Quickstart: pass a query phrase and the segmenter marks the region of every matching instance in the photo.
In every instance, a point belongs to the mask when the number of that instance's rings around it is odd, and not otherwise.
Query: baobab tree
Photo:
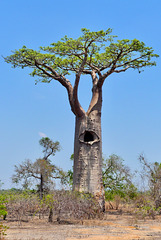
[[[70,107],[76,118],[74,149],[74,163],[73,186],[74,190],[89,192],[95,195],[103,209],[104,201],[104,192],[102,178],[102,148],[101,125],[102,93],[102,88],[105,81],[112,73],[121,73],[131,68],[140,70],[147,66],[152,66],[156,65],[155,61],[150,60],[154,57],[158,57],[151,47],[146,47],[144,43],[136,39],[132,40],[125,39],[121,40],[117,40],[116,36],[111,35],[112,31],[110,28],[105,31],[104,30],[93,32],[87,29],[82,29],[82,35],[76,39],[69,38],[66,36],[59,41],[46,47],[42,47],[38,50],[28,49],[25,45],[20,49],[13,52],[13,54],[5,58],[6,63],[11,63],[13,67],[17,67],[24,68],[28,67],[32,69],[31,76],[37,77],[36,83],[39,81],[49,83],[53,80],[58,81],[67,91]],[[81,105],[78,98],[78,88],[81,76],[85,74],[91,78],[92,84],[92,97],[87,111],[84,110]],[[69,81],[68,76],[71,72],[74,79],[74,85]]]

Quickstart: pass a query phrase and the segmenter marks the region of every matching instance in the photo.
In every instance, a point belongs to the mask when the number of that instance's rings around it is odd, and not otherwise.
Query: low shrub
[[[54,212],[57,216],[57,220],[59,223],[60,219],[60,218],[67,217],[71,218],[72,217],[76,219],[88,219],[95,218],[96,216],[100,217],[100,209],[99,204],[98,204],[93,196],[89,194],[60,190],[62,191],[56,191],[44,197],[44,203],[48,205],[49,209],[49,221],[51,221],[51,213]]]
[[[153,218],[151,219],[155,219],[155,216],[161,213],[161,208],[160,206],[156,206],[156,202],[152,199],[150,195],[146,194],[140,194],[136,199],[134,205],[135,203],[135,214],[139,217],[145,219],[147,216]]]
[[[2,221],[3,220],[5,220],[7,214],[7,210],[6,205],[7,201],[4,195],[0,195],[0,240],[4,239],[5,234],[6,236],[6,230],[9,228],[3,224]]]

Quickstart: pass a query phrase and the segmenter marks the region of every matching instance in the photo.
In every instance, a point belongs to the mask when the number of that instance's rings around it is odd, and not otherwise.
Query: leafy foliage
[[[143,67],[156,65],[155,61],[151,61],[152,58],[158,56],[151,47],[147,47],[144,43],[136,39],[131,40],[127,39],[119,40],[114,41],[116,36],[111,35],[112,30],[110,28],[105,31],[101,30],[102,31],[93,32],[84,28],[82,30],[82,35],[76,39],[73,39],[66,36],[59,41],[46,47],[42,47],[37,51],[32,49],[28,49],[25,45],[20,50],[15,50],[12,55],[5,57],[5,61],[12,64],[13,67],[19,67],[23,68],[28,67],[32,68],[31,76],[36,76],[41,79],[42,82],[50,82],[52,79],[59,80],[72,72],[76,73],[80,72],[84,74],[91,74],[91,71],[95,71],[99,75],[105,78],[115,71],[116,73],[125,71],[130,68],[136,69],[140,72]]]
[[[2,223],[1,224],[1,220],[6,218],[7,213],[7,209],[6,207],[7,201],[4,195],[0,194],[0,240],[4,238],[3,237],[6,235],[6,230],[9,228]]]
[[[73,166],[72,169],[70,169],[67,171],[62,179],[62,184],[71,188],[72,188],[73,184]],[[74,154],[72,154],[70,158],[70,159],[73,163],[74,159]]]
[[[0,218],[5,218],[3,217],[7,215],[6,203],[6,199],[5,196],[4,196],[0,194]]]
[[[73,185],[73,170],[69,169],[71,170],[68,170],[63,179],[63,184],[65,185],[69,185],[71,188]]]
[[[58,141],[54,142],[50,139],[47,137],[43,138],[41,138],[39,142],[39,144],[43,147],[44,159],[47,160],[49,156],[54,156],[57,151],[60,151],[60,143]]]
[[[130,198],[134,198],[136,195],[137,190],[133,183],[132,182],[132,176],[130,172],[130,170],[123,162],[124,160],[118,156],[114,154],[110,156],[109,157],[109,158],[103,161],[103,182],[105,190],[105,196],[106,200],[113,200],[116,195],[118,195],[122,198],[128,197]]]

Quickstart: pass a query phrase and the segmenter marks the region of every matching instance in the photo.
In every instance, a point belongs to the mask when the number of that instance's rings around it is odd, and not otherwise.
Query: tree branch
[[[41,64],[36,61],[35,62],[35,66],[39,69],[46,75],[49,77],[58,81],[67,89],[68,97],[72,112],[75,114],[76,114],[74,109],[73,102],[73,88],[69,80],[64,77],[65,76],[59,75],[57,74],[55,70],[51,67],[45,64]],[[54,74],[52,74],[47,71],[42,67],[39,66],[41,65],[43,66],[52,72]]]
[[[48,72],[43,68],[39,66],[41,64],[38,64],[35,60],[35,66],[44,73],[44,74],[53,79],[54,78],[55,79],[54,75],[53,75]],[[56,78],[56,80],[57,80],[57,79]]]
[[[85,63],[86,65],[87,57],[87,50],[86,50],[84,58],[79,69],[79,70],[76,74],[76,75],[73,91],[73,99],[72,101],[75,112],[78,117],[80,117],[85,114],[85,112],[81,106],[78,99],[78,87],[80,79],[80,77],[84,69]]]
[[[102,105],[102,88],[98,88],[97,83],[98,85],[98,78],[95,71],[93,70],[91,74],[93,84],[92,93],[92,97],[87,113],[87,115],[93,110],[101,111]]]
[[[103,76],[99,78],[98,84],[97,84],[99,88],[102,87],[105,80],[109,75],[113,73],[116,67],[116,64],[120,57],[121,57],[122,53],[122,49],[121,49],[115,60],[112,62],[112,67],[104,74],[103,75]]]
[[[130,66],[126,66],[128,67],[118,70],[117,70],[112,71],[116,73],[125,72],[129,67],[130,69]]]
[[[120,65],[116,66],[116,68],[122,67],[130,64],[133,63],[133,62],[143,58],[147,56],[146,54],[144,55],[143,55],[139,57],[126,62]]]

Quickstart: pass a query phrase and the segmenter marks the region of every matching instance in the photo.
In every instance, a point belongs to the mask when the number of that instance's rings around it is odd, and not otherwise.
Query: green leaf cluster
[[[7,215],[7,210],[6,205],[7,201],[5,196],[1,194],[0,195],[0,218],[5,218],[3,217]]]
[[[92,70],[99,74],[107,72],[111,73],[114,72],[118,73],[126,70],[129,68],[138,69],[139,73],[143,67],[156,65],[156,62],[151,59],[158,56],[151,47],[146,47],[145,43],[141,42],[136,39],[131,40],[127,39],[119,40],[115,40],[116,36],[111,35],[112,31],[110,28],[105,31],[93,31],[83,28],[82,31],[82,35],[76,39],[73,39],[66,36],[57,42],[53,42],[50,46],[42,47],[37,51],[32,49],[28,49],[25,45],[20,50],[15,50],[12,55],[5,57],[5,61],[12,64],[13,67],[19,67],[23,68],[28,67],[32,68],[31,76],[36,76],[43,82],[49,82],[53,79],[57,80],[61,77],[74,73],[76,74],[79,72],[83,62],[83,69],[81,69],[81,74],[90,74]]]
[[[103,182],[105,190],[105,196],[106,200],[113,200],[116,195],[118,195],[122,198],[126,198],[127,197],[131,198],[131,199],[135,197],[137,193],[137,189],[132,182],[132,176],[131,176],[129,168],[124,164],[124,160],[118,156],[114,154],[110,156],[109,157],[109,158],[105,160],[103,160]]]

